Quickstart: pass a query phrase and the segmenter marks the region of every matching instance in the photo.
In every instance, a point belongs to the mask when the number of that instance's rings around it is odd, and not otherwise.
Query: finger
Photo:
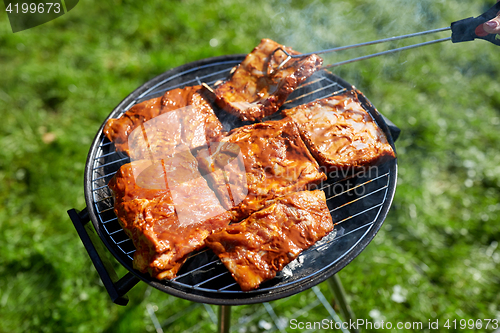
[[[500,34],[500,12],[498,12],[497,15],[497,17],[483,24],[482,31],[483,29],[484,33],[493,34]],[[497,0],[497,2],[500,2],[500,0]]]
[[[500,15],[498,15],[498,16],[491,20],[483,24],[483,27],[484,31],[490,34],[496,34],[500,33]]]

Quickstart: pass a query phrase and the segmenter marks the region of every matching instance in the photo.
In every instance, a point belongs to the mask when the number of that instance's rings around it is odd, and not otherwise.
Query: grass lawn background
[[[26,31],[12,34],[5,11],[0,17],[0,332],[141,332],[154,329],[145,314],[146,305],[154,303],[164,315],[184,302],[140,284],[129,293],[131,300],[126,308],[111,303],[66,213],[69,208],[84,208],[83,173],[88,150],[97,130],[114,106],[139,85],[171,68],[206,57],[249,52],[264,37],[270,38],[304,52],[448,26],[453,21],[480,14],[493,5],[493,1],[408,0],[342,1],[305,1],[279,0],[247,2],[241,1],[102,1],[82,0],[71,12],[53,21]],[[394,204],[379,234],[361,255],[339,273],[357,318],[396,322],[458,319],[500,319],[500,222],[500,48],[483,41],[456,44],[444,43],[344,66],[333,71],[360,89],[379,110],[403,130],[397,143],[399,176]],[[326,58],[326,63],[362,55],[357,49]],[[279,304],[285,313],[298,304],[285,300]],[[476,332],[492,332],[484,327]],[[302,297],[299,302],[307,303],[309,299]],[[400,41],[392,46],[407,45]],[[380,45],[368,50],[381,50]]]

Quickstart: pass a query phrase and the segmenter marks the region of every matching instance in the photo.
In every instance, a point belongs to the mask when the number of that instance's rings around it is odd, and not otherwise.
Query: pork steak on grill
[[[321,190],[295,192],[275,199],[267,203],[266,207],[254,213],[240,223],[234,223],[223,229],[207,237],[206,244],[216,253],[240,286],[243,291],[255,290],[264,281],[274,278],[277,272],[281,270],[301,253],[334,229],[331,216],[325,200],[325,194]]]
[[[233,221],[239,221],[265,206],[268,200],[293,192],[317,188],[317,184],[327,179],[302,140],[295,124],[289,118],[277,121],[268,121],[245,126],[235,129],[216,146],[211,155],[207,149],[199,150],[197,157],[201,169],[223,205],[233,213]],[[234,159],[236,163],[227,163]],[[236,155],[242,156],[237,160]]]
[[[157,160],[141,160],[123,165],[107,185],[112,191],[115,202],[114,210],[121,225],[136,247],[133,264],[135,268],[144,273],[148,272],[154,277],[160,279],[169,279],[173,278],[190,253],[203,247],[205,238],[211,233],[228,225],[231,215],[220,204],[214,193],[208,186],[205,180],[198,171],[198,163],[187,148],[178,151],[173,157]]]
[[[201,146],[206,146],[209,142],[219,140],[222,136],[223,127],[213,111],[211,104],[211,97],[200,85],[191,87],[179,88],[167,91],[162,97],[154,98],[135,105],[124,113],[120,118],[108,120],[103,130],[107,138],[114,143],[117,150],[125,153],[134,160],[149,159],[151,149],[160,151],[164,154],[169,150],[172,155],[176,146],[182,144],[192,149]]]
[[[367,111],[363,107],[358,98],[358,91],[352,90],[341,94],[325,98],[282,111],[284,115],[290,117],[297,125],[302,138],[313,155],[320,164],[329,173],[335,176],[336,173],[347,169],[360,170],[365,167],[380,164],[395,157],[395,153],[388,141],[384,133]]]
[[[259,120],[276,112],[283,104],[289,95],[303,82],[322,66],[322,59],[316,55],[312,55],[297,59],[291,59],[280,69],[271,73],[267,72],[270,62],[281,64],[288,57],[282,52],[272,53],[280,47],[293,55],[300,54],[290,48],[279,44],[269,39],[262,39],[259,45],[250,53],[246,56],[242,63],[238,65],[230,78],[215,88],[216,102],[221,108],[245,121],[252,121]]]

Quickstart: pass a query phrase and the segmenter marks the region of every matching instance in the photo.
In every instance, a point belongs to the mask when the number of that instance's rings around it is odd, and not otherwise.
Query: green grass
[[[82,0],[70,13],[47,24],[15,34],[11,32],[6,13],[0,16],[0,332],[141,332],[154,329],[145,313],[147,304],[154,302],[163,318],[182,301],[140,284],[130,292],[131,303],[124,309],[111,303],[66,213],[69,208],[84,208],[83,172],[89,147],[99,127],[109,113],[127,94],[146,81],[168,69],[199,59],[219,55],[249,52],[261,38],[269,37],[303,52],[447,26],[454,20],[477,15],[493,4],[480,1],[431,1],[387,0],[342,2],[277,0],[250,3],[239,1],[181,1],[177,2],[103,1]],[[399,176],[394,204],[380,233],[361,255],[339,273],[357,317],[372,320],[375,312],[386,321],[420,321],[456,319],[500,319],[500,251],[497,246],[500,236],[500,81],[499,47],[482,41],[454,45],[449,42],[344,66],[333,71],[362,90],[375,106],[403,130],[397,143]],[[278,307],[284,316],[290,315],[294,307],[309,302],[306,297],[281,300]],[[360,50],[326,58],[328,62],[360,55]],[[204,314],[189,321],[208,321],[201,331],[214,329]],[[234,322],[249,309],[235,308]],[[391,298],[396,293],[404,295],[401,303]],[[322,313],[311,312],[311,316],[321,319]],[[218,40],[215,47],[210,46],[210,39]]]

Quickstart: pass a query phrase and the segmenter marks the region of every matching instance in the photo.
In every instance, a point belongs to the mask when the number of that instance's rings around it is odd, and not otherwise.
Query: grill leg
[[[118,277],[111,263],[106,256],[106,250],[103,244],[92,225],[87,209],[86,208],[80,212],[73,209],[69,210],[68,213],[80,238],[92,261],[105,287],[113,302],[116,304],[125,306],[128,302],[127,292],[139,282],[140,280],[130,272],[120,279]]]
[[[341,312],[346,322],[355,322],[356,318],[352,310],[347,301],[345,291],[337,274],[327,279],[329,285],[333,292],[335,300],[340,307]],[[359,333],[358,329],[353,328],[348,330],[352,333]]]
[[[231,310],[231,306],[229,306],[221,305],[220,307],[219,305],[218,324],[218,333],[229,333],[230,331],[230,324]]]

